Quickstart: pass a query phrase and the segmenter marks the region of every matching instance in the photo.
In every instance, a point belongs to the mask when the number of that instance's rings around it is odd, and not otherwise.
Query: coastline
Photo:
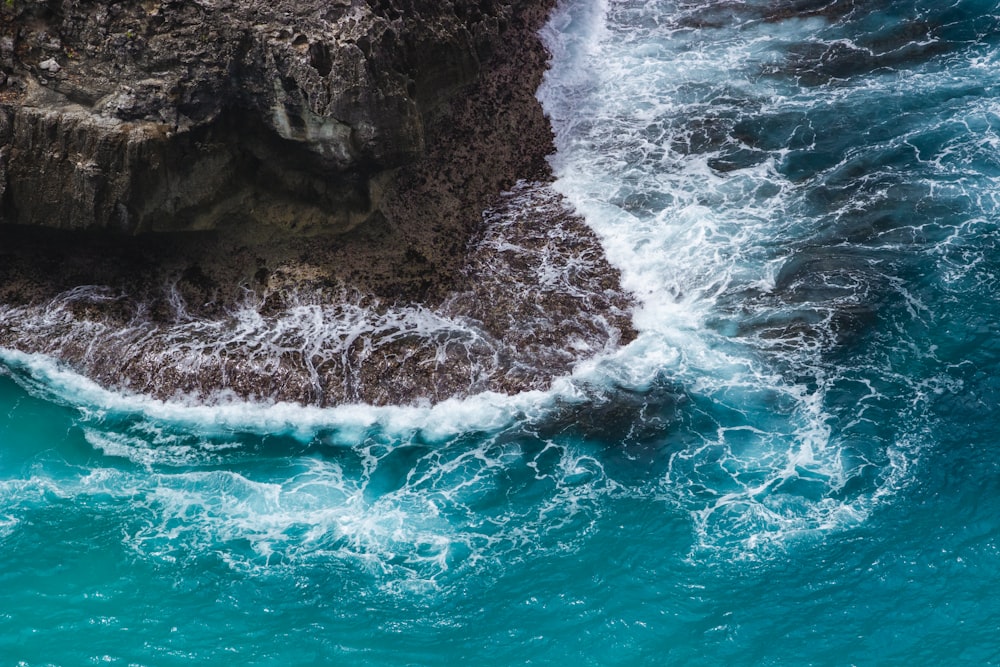
[[[514,392],[543,388],[578,361],[631,341],[630,298],[620,288],[617,271],[606,263],[596,237],[545,184],[552,178],[545,159],[553,150],[551,128],[534,96],[549,59],[538,35],[554,2],[519,3],[504,30],[479,41],[492,49],[480,74],[424,116],[424,156],[390,170],[375,213],[349,231],[330,230],[288,201],[276,217],[293,225],[263,223],[252,215],[231,215],[212,230],[125,236],[105,231],[68,231],[0,224],[0,345],[53,356],[108,387],[163,398],[233,393],[247,399],[287,400],[320,405],[360,401],[381,404],[433,401],[484,391]],[[558,232],[543,242],[559,264],[580,253],[592,259],[586,273],[566,276],[563,292],[531,290],[531,245],[541,243],[535,228]],[[505,247],[521,247],[524,252],[488,252],[480,243],[498,229],[498,221],[506,221]]]

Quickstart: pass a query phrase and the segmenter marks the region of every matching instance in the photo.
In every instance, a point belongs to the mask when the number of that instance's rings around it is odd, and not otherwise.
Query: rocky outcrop
[[[525,57],[510,50],[509,41],[537,60],[538,46],[524,39],[544,16],[544,3],[462,0],[158,0],[111,2],[104,0],[10,0],[0,8],[0,65],[5,85],[0,100],[0,222],[72,229],[105,229],[129,233],[215,229],[228,224],[258,224],[318,232],[345,232],[378,215],[401,215],[397,200],[399,168],[413,165],[439,148],[442,123],[453,125],[470,87],[501,62]],[[518,163],[496,164],[491,174],[508,180],[526,167],[520,153],[494,157]],[[532,134],[544,127],[539,114],[516,113]],[[522,85],[533,92],[532,75]]]
[[[388,301],[346,284],[329,281],[322,265],[291,262],[265,263],[246,249],[234,248],[211,263],[201,239],[169,239],[171,248],[137,239],[126,247],[100,238],[54,253],[42,233],[13,238],[0,232],[0,346],[54,356],[105,385],[159,397],[211,401],[215,395],[329,405],[361,401],[374,404],[399,404],[438,400],[485,391],[512,392],[547,387],[552,378],[566,373],[578,361],[612,349],[631,338],[630,305],[589,230],[544,183],[521,183],[485,213],[481,227],[463,250],[462,265],[445,296],[413,301]],[[253,266],[257,276],[232,292],[221,276],[241,265]],[[19,253],[4,252],[3,247],[20,246]]]
[[[543,387],[583,358],[612,349],[633,338],[627,297],[594,236],[546,185],[552,134],[535,95],[548,58],[537,36],[551,0],[185,0],[127,2],[101,0],[11,0],[0,8],[0,333],[0,346],[53,355],[106,385],[163,397],[223,395],[330,405],[351,401],[407,403],[491,390],[510,392]]]

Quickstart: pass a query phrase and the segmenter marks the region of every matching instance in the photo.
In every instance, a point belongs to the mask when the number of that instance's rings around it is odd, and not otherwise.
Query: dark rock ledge
[[[142,0],[7,0],[0,11],[0,346],[52,354],[106,384],[163,397],[231,392],[239,396],[330,404],[360,400],[381,403],[435,400],[487,389],[510,391],[541,387],[580,359],[630,340],[629,300],[591,233],[545,185],[552,133],[534,96],[548,57],[536,36],[553,0]]]

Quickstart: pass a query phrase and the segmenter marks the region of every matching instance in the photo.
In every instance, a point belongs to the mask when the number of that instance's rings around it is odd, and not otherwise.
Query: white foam
[[[557,380],[550,391],[532,391],[511,396],[489,392],[462,399],[450,399],[428,406],[376,406],[356,404],[322,408],[290,403],[255,402],[223,397],[215,404],[154,399],[144,395],[111,391],[47,356],[0,348],[0,362],[20,372],[14,377],[35,394],[79,408],[96,421],[110,415],[138,414],[158,421],[195,427],[202,434],[215,435],[239,432],[288,435],[308,440],[321,431],[334,431],[333,440],[355,444],[365,432],[375,427],[388,434],[406,435],[417,432],[429,440],[442,440],[464,433],[480,431],[495,432],[518,420],[535,419],[553,406],[556,400],[571,402],[582,400],[583,394],[570,377]],[[601,373],[595,369],[601,362],[594,361],[583,367],[581,377],[586,378]],[[102,440],[102,447],[112,445]]]
[[[600,516],[602,497],[616,490],[597,459],[587,452],[553,442],[540,449],[484,438],[471,446],[461,443],[432,447],[404,443],[362,444],[343,449],[338,457],[281,456],[275,466],[236,466],[232,460],[201,461],[205,469],[164,469],[159,461],[151,468],[136,470],[120,467],[42,468],[29,479],[0,481],[0,536],[15,533],[34,511],[60,498],[67,513],[98,511],[113,517],[125,505],[124,544],[140,558],[179,564],[212,561],[251,575],[271,573],[277,568],[348,567],[356,584],[390,593],[430,592],[461,583],[463,575],[494,576],[513,562],[531,559],[541,549],[574,549]],[[505,486],[511,474],[523,480],[520,491]],[[413,462],[405,468],[398,468],[400,447]],[[102,440],[95,441],[116,457],[122,451]],[[530,503],[517,502],[516,492],[528,493]]]
[[[867,442],[864,456],[851,454],[851,446],[827,405],[828,394],[844,379],[869,387],[858,395],[859,422],[884,399],[863,372],[843,373],[823,358],[835,346],[832,319],[839,306],[865,305],[867,284],[848,270],[827,279],[831,289],[849,286],[830,298],[785,299],[780,292],[783,273],[807,244],[829,243],[821,221],[804,213],[803,196],[809,187],[784,176],[780,167],[794,155],[786,145],[760,148],[734,130],[734,117],[766,118],[840,104],[858,92],[849,87],[808,90],[771,75],[785,65],[783,50],[791,42],[828,43],[825,19],[817,17],[700,30],[685,24],[684,14],[704,7],[602,2],[563,2],[543,32],[554,62],[538,95],[553,122],[558,152],[552,159],[557,187],[585,217],[642,305],[634,318],[641,335],[624,349],[584,362],[547,390],[509,396],[487,393],[426,406],[313,408],[293,404],[221,400],[211,405],[157,400],[107,391],[44,357],[0,350],[0,361],[25,373],[18,380],[93,415],[136,414],[210,434],[278,433],[358,448],[374,429],[397,445],[419,438],[444,447],[412,467],[403,486],[373,500],[364,496],[367,478],[347,478],[334,466],[299,474],[287,483],[263,482],[217,472],[193,474],[182,483],[166,476],[154,495],[162,518],[136,539],[166,552],[175,537],[206,545],[246,538],[261,559],[347,552],[380,568],[396,562],[430,580],[451,566],[451,554],[466,549],[470,560],[522,556],[547,528],[591,525],[601,496],[622,491],[594,455],[550,443],[535,455],[511,446],[492,450],[493,435],[521,422],[540,422],[560,404],[586,402],[592,387],[648,391],[666,378],[682,387],[698,432],[671,451],[668,471],[652,485],[658,498],[690,514],[696,549],[757,557],[796,539],[854,526],[906,483],[918,445],[903,437]],[[549,490],[524,516],[471,509],[497,482],[498,472],[526,465]],[[114,434],[87,430],[88,441],[104,453],[157,469],[190,460],[187,440],[164,440],[151,449],[132,433]],[[268,341],[279,347],[313,329],[330,330],[322,311],[303,303]],[[462,329],[462,321],[443,323],[417,310],[386,321],[384,331],[418,331],[425,337]],[[255,310],[241,314],[234,341],[260,341],[262,321]],[[340,319],[338,339],[352,344],[370,324],[362,312]],[[543,286],[564,285],[568,267],[547,264],[543,252],[538,273]],[[819,132],[805,121],[787,131],[803,132],[800,151],[816,151]],[[447,450],[449,439],[475,432],[483,442],[459,451]],[[859,491],[845,491],[866,464],[880,469]],[[755,155],[724,170],[712,166],[742,149]],[[485,239],[497,253],[525,250],[501,237]],[[851,166],[849,154],[827,168],[825,176]],[[926,311],[918,296],[906,296],[915,317]],[[955,168],[944,151],[933,158],[942,169]],[[765,326],[772,321],[807,322],[801,327]],[[956,261],[954,281],[964,278],[966,266]],[[988,109],[968,114],[974,124]],[[559,465],[544,462],[555,451]],[[198,462],[216,460],[200,451]],[[374,453],[366,471],[379,466]]]
[[[851,95],[872,96],[868,89],[806,89],[773,75],[786,65],[787,45],[847,43],[826,33],[829,22],[821,17],[764,22],[748,19],[716,27],[698,17],[710,4],[563,3],[542,37],[556,57],[537,95],[553,122],[558,152],[551,161],[557,176],[555,187],[573,203],[602,240],[610,260],[622,271],[623,282],[642,302],[634,321],[641,335],[608,375],[640,390],[664,374],[685,388],[703,411],[727,419],[716,434],[698,434],[702,442],[676,451],[659,492],[665,501],[691,511],[698,546],[742,549],[754,555],[801,535],[848,527],[863,521],[872,506],[905,483],[899,466],[888,464],[909,448],[903,441],[884,443],[885,470],[874,487],[857,494],[840,494],[857,471],[845,453],[847,445],[831,427],[836,417],[826,409],[826,391],[842,373],[823,359],[836,343],[836,310],[861,305],[869,298],[867,276],[852,274],[848,268],[826,280],[829,295],[809,302],[784,299],[778,281],[800,247],[826,242],[822,222],[807,214],[803,199],[809,188],[787,178],[780,168],[792,154],[787,136],[777,146],[758,148],[736,130],[737,118],[758,122],[783,113],[791,118],[849,100]],[[800,152],[815,150],[818,132],[804,122],[785,131],[802,133]],[[753,7],[733,7],[733,15],[753,16]],[[752,326],[771,321],[779,323],[757,335]],[[737,160],[724,170],[715,168],[719,159]],[[780,322],[807,322],[798,331]],[[754,158],[740,164],[740,150]]]

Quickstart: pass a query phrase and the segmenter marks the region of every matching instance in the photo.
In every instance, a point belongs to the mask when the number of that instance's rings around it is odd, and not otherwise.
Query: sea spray
[[[544,183],[522,182],[497,199],[468,245],[459,275],[440,277],[453,287],[442,296],[425,301],[383,298],[343,284],[332,283],[315,267],[280,268],[262,273],[257,284],[247,284],[231,304],[211,290],[194,288],[209,281],[199,270],[159,277],[155,265],[142,280],[160,279],[156,286],[140,289],[130,284],[129,275],[119,276],[122,285],[79,285],[38,300],[0,304],[0,344],[12,349],[53,356],[108,388],[170,400],[213,403],[231,396],[258,402],[292,402],[321,406],[361,403],[389,405],[430,403],[487,392],[509,393],[543,389],[583,360],[612,352],[635,336],[630,321],[632,301],[617,283],[617,272],[607,264],[593,234]]]
[[[1000,340],[995,314],[998,235],[996,220],[996,66],[1000,34],[995,3],[567,2],[547,29],[556,61],[542,94],[559,138],[556,185],[592,225],[638,299],[637,338],[623,348],[579,361],[547,388],[510,395],[487,393],[425,405],[311,407],[222,396],[207,406],[110,391],[44,357],[5,353],[1,379],[0,530],[7,562],[0,639],[6,652],[37,663],[128,662],[143,664],[351,661],[373,664],[437,664],[487,651],[495,662],[730,664],[994,663],[1000,484],[997,465]],[[508,246],[494,237],[484,267]]]

